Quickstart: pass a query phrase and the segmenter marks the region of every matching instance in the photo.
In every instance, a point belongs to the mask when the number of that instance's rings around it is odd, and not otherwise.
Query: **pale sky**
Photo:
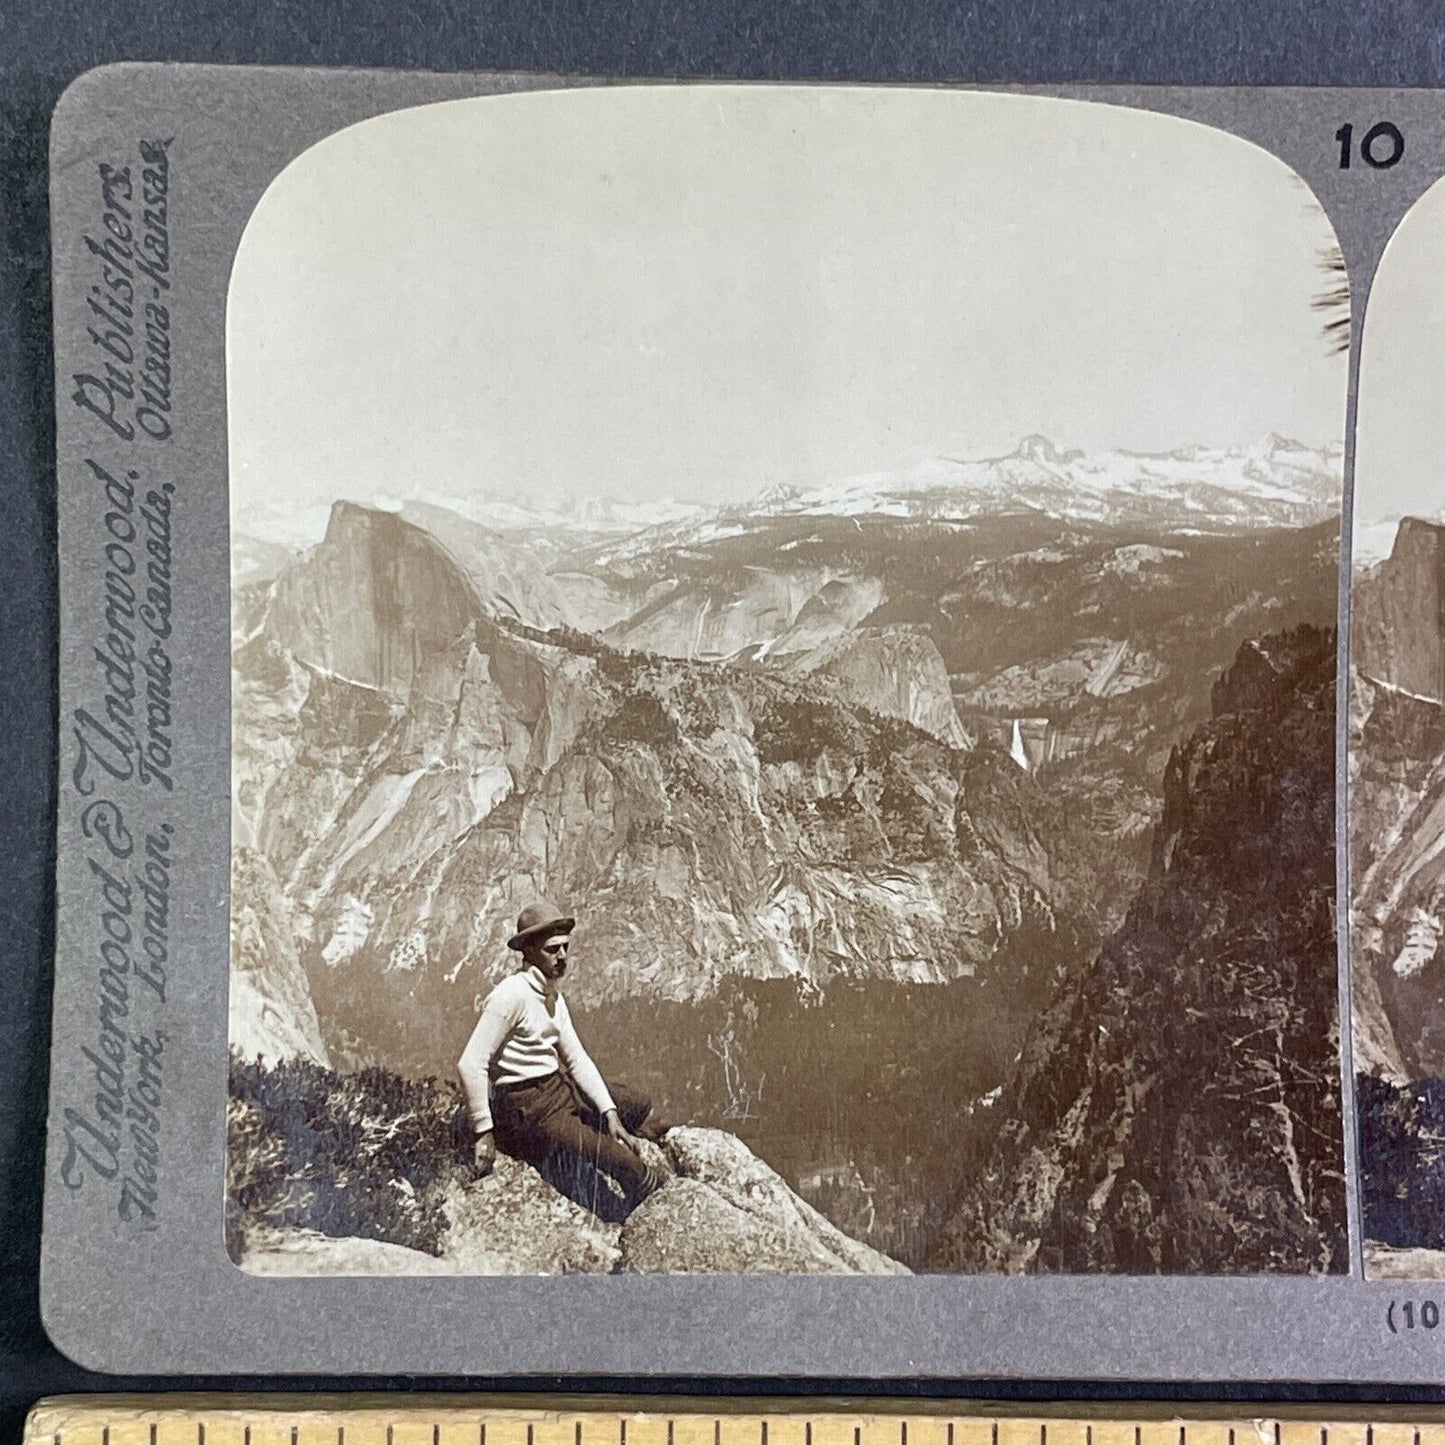
[[[345,129],[302,155],[271,186],[246,229],[229,300],[228,349],[233,504],[282,504],[429,490],[455,496],[484,490],[548,500],[584,497],[734,499],[768,486],[906,469],[929,457],[1002,455],[1032,431],[1087,450],[1251,445],[1273,430],[1319,446],[1343,436],[1345,358],[1331,355],[1310,302],[1325,283],[1317,262],[1334,240],[1320,207],[1283,164],[1249,144],[1189,122],[1085,102],[923,90],[741,86],[643,86],[473,99],[398,112]]]
[[[1362,340],[1355,469],[1355,516],[1358,523],[1408,514],[1435,517],[1445,508],[1445,274],[1445,183],[1436,183],[1407,214],[1389,242],[1376,273],[1367,302]]]

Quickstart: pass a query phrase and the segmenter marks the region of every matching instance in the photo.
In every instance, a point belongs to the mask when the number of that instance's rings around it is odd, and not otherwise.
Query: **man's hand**
[[[616,1109],[607,1111],[603,1118],[605,1132],[611,1138],[627,1147],[640,1158],[644,1158],[640,1141],[625,1128]]]
[[[474,1149],[474,1165],[479,1178],[488,1176],[492,1171],[495,1163],[496,1151],[493,1130],[488,1130],[477,1136]]]

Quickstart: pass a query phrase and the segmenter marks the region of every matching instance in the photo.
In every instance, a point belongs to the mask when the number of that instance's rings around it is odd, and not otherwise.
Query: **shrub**
[[[613,744],[638,743],[660,750],[676,745],[679,739],[677,724],[654,694],[644,691],[624,692],[617,709],[606,721],[602,735]]]
[[[759,760],[765,765],[792,762],[811,763],[827,750],[857,752],[862,732],[847,710],[835,703],[807,696],[769,696],[763,693],[754,705],[754,742]]]
[[[447,1222],[440,1200],[444,1186],[467,1161],[472,1130],[456,1085],[405,1079],[375,1066],[345,1077],[307,1060],[289,1060],[272,1067],[232,1056],[228,1116],[227,1239],[234,1258],[238,1253],[246,1223],[301,1227],[334,1236],[354,1236],[384,1241],[436,1254]]]

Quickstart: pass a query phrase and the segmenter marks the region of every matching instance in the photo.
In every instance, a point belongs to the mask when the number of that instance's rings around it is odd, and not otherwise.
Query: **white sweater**
[[[492,1084],[507,1085],[548,1077],[564,1066],[578,1088],[602,1114],[616,1107],[602,1076],[577,1037],[565,1000],[556,993],[553,1011],[548,1011],[546,981],[537,969],[529,967],[499,983],[486,998],[479,1020],[457,1066],[469,1103],[473,1121],[479,1135],[493,1128],[489,1091]]]

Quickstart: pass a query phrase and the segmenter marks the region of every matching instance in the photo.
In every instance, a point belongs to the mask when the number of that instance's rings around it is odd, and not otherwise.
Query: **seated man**
[[[615,1181],[629,1209],[665,1183],[665,1175],[644,1161],[635,1133],[658,1140],[666,1127],[653,1118],[648,1097],[620,1086],[610,1090],[576,1034],[558,984],[566,971],[570,936],[576,921],[541,901],[523,909],[508,947],[521,953],[524,967],[491,990],[458,1066],[476,1130],[475,1162],[481,1176],[492,1172],[497,1140],[508,1153],[534,1164],[573,1198],[599,1213],[598,1171]]]

